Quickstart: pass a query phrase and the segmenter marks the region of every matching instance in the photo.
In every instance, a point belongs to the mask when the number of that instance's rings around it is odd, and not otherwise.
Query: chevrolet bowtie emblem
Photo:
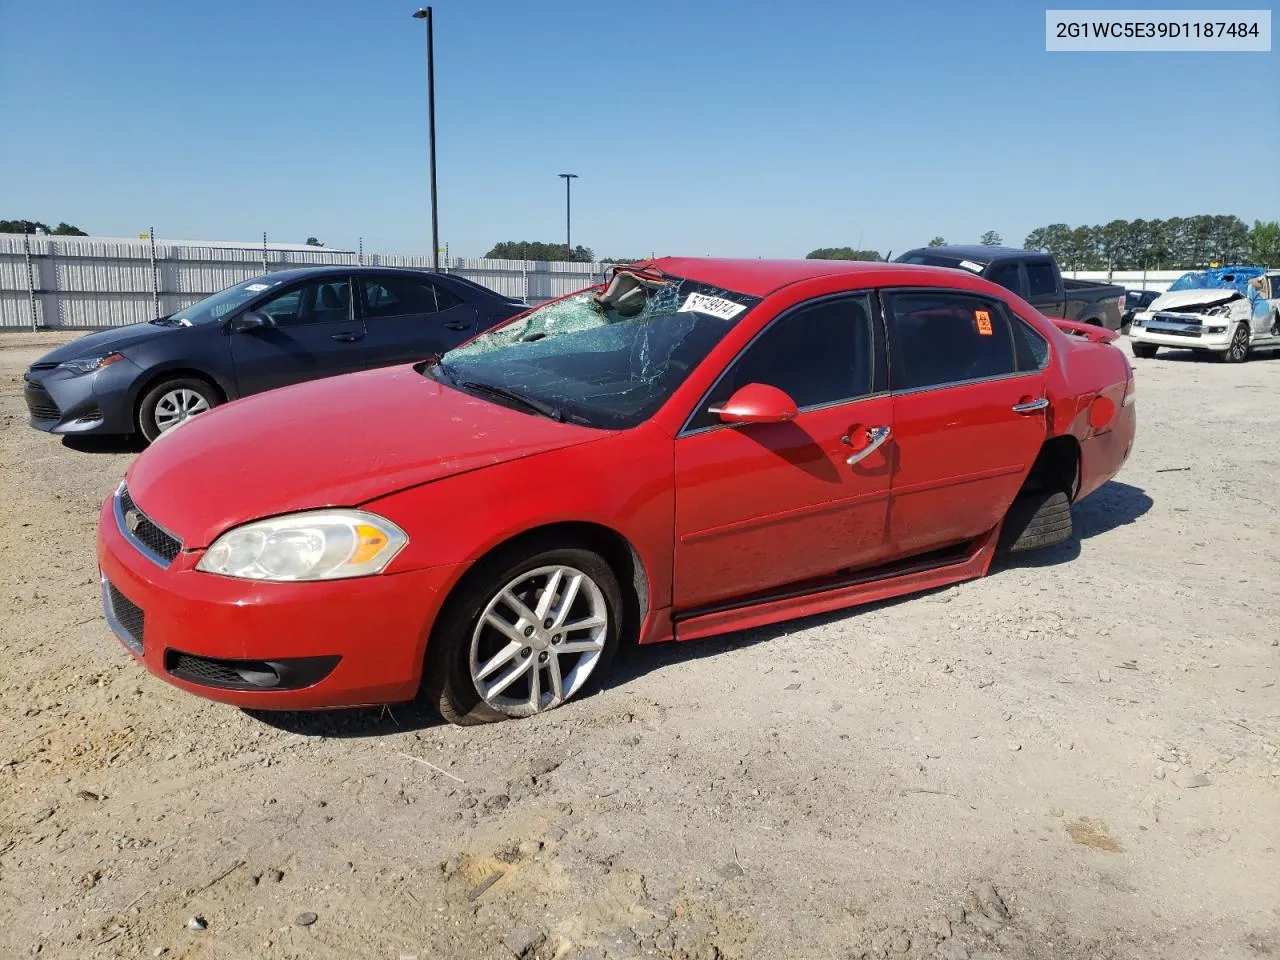
[[[125,525],[131,533],[134,533],[140,525],[142,518],[137,510],[131,509],[124,514]]]

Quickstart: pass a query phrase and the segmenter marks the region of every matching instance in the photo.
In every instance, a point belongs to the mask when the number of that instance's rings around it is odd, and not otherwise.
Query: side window
[[[869,297],[862,295],[825,300],[796,308],[772,322],[737,358],[711,392],[689,426],[695,428],[710,426],[721,422],[709,410],[725,402],[737,389],[751,383],[767,384],[786,392],[801,410],[854,399],[873,393],[875,353]]]
[[[1046,260],[1030,261],[1026,263],[1029,297],[1051,296],[1057,293],[1057,281],[1052,263]]]
[[[435,313],[461,303],[459,299],[426,280],[389,276],[364,278],[363,285],[365,300],[365,315],[369,317],[387,317]]]
[[[1047,366],[1049,359],[1049,344],[1041,334],[1024,321],[1016,317],[1012,319],[1017,366],[1018,371],[1035,371]]]
[[[947,292],[890,292],[885,298],[891,320],[892,342],[890,385],[895,391],[914,390],[1011,374],[1017,369],[1012,335],[1008,319],[998,303],[982,298]]]
[[[1019,265],[1016,261],[995,264],[986,278],[991,282],[1006,288],[1021,296],[1022,288]]]
[[[256,309],[270,316],[280,325],[285,326],[315,323],[344,322],[350,319],[350,285],[347,277],[336,277],[313,281],[287,291],[269,300]]]
[[[444,311],[459,306],[464,305],[465,301],[447,289],[439,285],[435,285],[436,296],[439,310]]]

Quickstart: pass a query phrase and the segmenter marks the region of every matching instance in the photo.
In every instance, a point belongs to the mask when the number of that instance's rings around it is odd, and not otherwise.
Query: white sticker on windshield
[[[726,320],[731,319],[745,310],[745,306],[726,299],[698,293],[689,294],[679,312],[699,312],[711,315]]]
[[[245,287],[246,292],[260,292],[269,289],[270,284],[262,283],[254,283]]]
[[[962,260],[959,265],[964,268],[976,273],[981,273],[983,269],[983,265],[967,260]]]

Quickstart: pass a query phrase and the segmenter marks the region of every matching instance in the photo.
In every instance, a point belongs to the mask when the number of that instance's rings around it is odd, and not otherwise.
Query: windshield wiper
[[[484,394],[500,399],[514,402],[541,415],[559,422],[565,422],[565,415],[559,408],[535,399],[527,397],[503,387],[472,381],[461,381],[456,384],[462,388],[472,392]]]

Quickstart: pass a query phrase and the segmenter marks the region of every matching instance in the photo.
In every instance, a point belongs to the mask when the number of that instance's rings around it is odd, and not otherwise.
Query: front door
[[[356,371],[364,368],[364,328],[352,311],[350,278],[344,275],[327,275],[288,288],[254,309],[274,320],[274,326],[230,333],[231,351],[239,395],[244,395],[316,378]]]
[[[368,364],[373,367],[409,362],[444,352],[472,337],[477,331],[477,309],[424,276],[420,278],[389,274],[375,274],[360,278],[362,310],[368,338]]]
[[[868,444],[867,433],[891,426],[891,400],[883,391],[882,339],[868,294],[834,296],[798,306],[774,320],[735,361],[706,398],[676,442],[676,520],[674,608],[683,613],[880,561],[887,552],[886,526],[891,462],[885,446],[850,464],[846,462]],[[710,412],[748,383],[765,383],[788,393],[800,409],[792,422],[729,427]]]
[[[960,543],[989,532],[1001,521],[1047,435],[1047,404],[1043,367],[1049,356],[1045,340],[996,300],[945,290],[888,291],[884,297],[890,342],[894,430],[897,460],[892,486],[889,534],[896,554],[909,556]]]

